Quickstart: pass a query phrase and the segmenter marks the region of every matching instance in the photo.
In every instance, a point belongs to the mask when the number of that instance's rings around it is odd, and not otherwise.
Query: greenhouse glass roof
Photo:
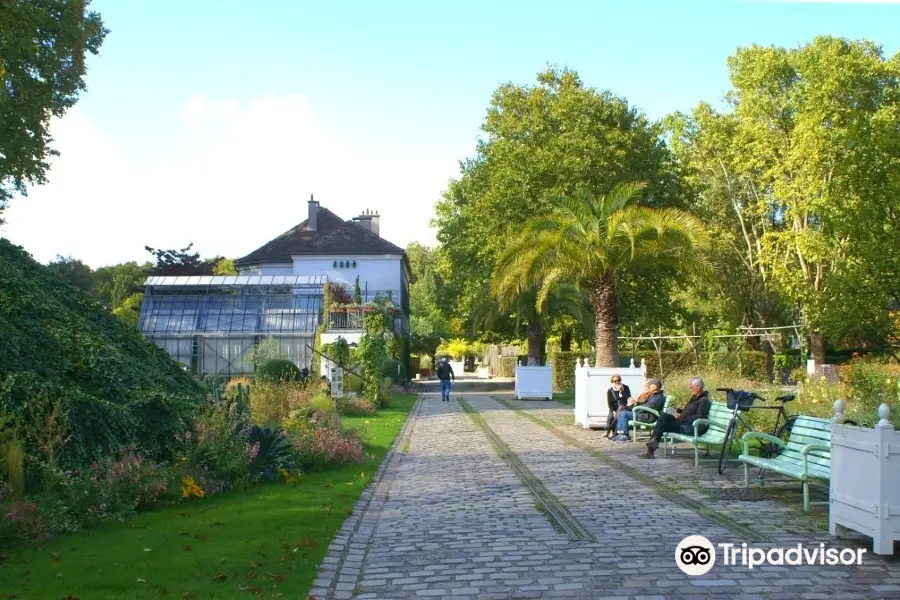
[[[291,275],[252,275],[250,276],[150,276],[145,282],[145,286],[156,287],[195,287],[218,286],[281,286],[304,287],[323,287],[327,280],[325,275],[317,276]]]

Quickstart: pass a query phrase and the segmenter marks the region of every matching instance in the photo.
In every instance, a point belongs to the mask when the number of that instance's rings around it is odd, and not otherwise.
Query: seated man
[[[647,452],[639,456],[643,458],[654,458],[654,454],[664,433],[669,432],[681,433],[687,435],[693,435],[693,423],[698,419],[707,418],[710,407],[710,401],[702,379],[698,377],[690,378],[689,385],[692,393],[691,397],[683,409],[675,409],[676,415],[662,413],[654,428],[650,439],[647,444]],[[704,433],[705,428],[701,427],[699,433]]]
[[[635,420],[641,423],[652,423],[656,418],[653,414],[641,411],[637,413],[636,418],[632,408],[639,405],[645,406],[658,412],[662,409],[665,403],[665,398],[662,388],[662,382],[658,379],[649,379],[646,383],[646,391],[636,399],[630,399],[625,410],[620,410],[618,415],[617,430],[619,434],[613,441],[629,441],[627,426],[630,420]]]

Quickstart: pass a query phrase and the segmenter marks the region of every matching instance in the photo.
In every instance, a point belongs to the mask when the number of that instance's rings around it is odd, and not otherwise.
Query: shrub
[[[35,502],[19,501],[0,511],[0,542],[9,542],[15,539],[27,541],[41,540],[46,534],[45,520],[40,508]]]
[[[376,408],[374,404],[365,398],[347,396],[340,399],[338,403],[338,409],[341,414],[346,415],[362,415],[376,413]]]
[[[292,382],[278,383],[264,382],[266,383],[255,383],[250,394],[250,413],[253,421],[257,424],[261,425],[278,426],[294,409],[309,403],[317,392],[318,386],[311,384],[304,384]]]
[[[249,467],[258,450],[249,441],[250,424],[235,408],[234,404],[211,401],[195,421],[192,430],[176,438],[184,445],[190,468],[196,468],[198,477],[206,482],[207,486],[220,490],[241,488],[250,483]]]
[[[551,352],[551,361],[553,369],[553,379],[554,391],[563,392],[574,390],[575,378],[575,367],[577,359],[587,357],[584,353],[579,352],[561,351]]]
[[[264,428],[254,425],[249,432],[249,442],[256,449],[255,456],[249,466],[249,472],[252,480],[258,480],[264,478],[271,482],[275,480],[279,472],[293,466],[293,458],[292,446],[281,428]]]
[[[202,388],[184,368],[135,329],[110,313],[96,297],[64,282],[48,269],[34,261],[25,251],[6,240],[0,240],[0,382],[0,408],[17,417],[23,417],[27,407],[40,397],[60,403],[73,436],[61,449],[58,462],[68,469],[83,466],[124,446],[135,444],[157,459],[171,458],[175,451],[173,434],[186,426],[203,397]],[[29,444],[25,452],[31,454],[36,450]]]
[[[328,467],[359,461],[363,458],[363,451],[362,444],[349,432],[343,432],[325,427],[304,430],[292,430],[291,435],[291,440],[299,469],[312,471],[324,469]]]
[[[302,377],[301,369],[291,361],[284,359],[270,359],[260,364],[254,374],[254,381],[272,383],[298,382]]]

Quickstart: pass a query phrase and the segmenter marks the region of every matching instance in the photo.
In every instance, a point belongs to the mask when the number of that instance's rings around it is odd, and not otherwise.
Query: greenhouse
[[[239,375],[253,372],[253,348],[267,339],[277,340],[282,355],[301,367],[309,367],[312,361],[316,330],[322,320],[324,276],[288,276],[160,276],[147,278],[138,326],[141,332],[195,374]]]

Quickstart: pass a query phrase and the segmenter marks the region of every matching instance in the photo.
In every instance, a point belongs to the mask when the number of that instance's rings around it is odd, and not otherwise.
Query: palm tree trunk
[[[561,351],[566,352],[571,351],[572,336],[573,337],[571,328],[565,327],[562,332],[560,342],[560,347]]]
[[[607,276],[590,287],[590,299],[595,314],[596,356],[596,367],[619,367],[618,357],[617,318],[617,298],[614,283],[611,277]]]
[[[529,324],[526,333],[528,345],[527,366],[540,366],[543,353],[545,338],[544,331],[540,324]]]

